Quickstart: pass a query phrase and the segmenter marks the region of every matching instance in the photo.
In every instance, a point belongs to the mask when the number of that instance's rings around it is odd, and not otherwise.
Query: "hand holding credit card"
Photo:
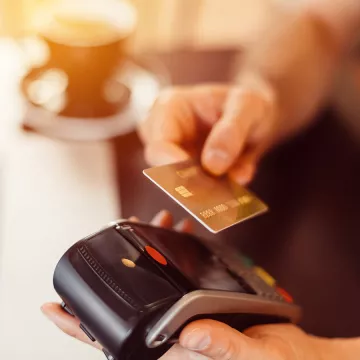
[[[268,210],[268,206],[248,190],[227,178],[216,178],[206,173],[196,161],[188,160],[184,162],[157,167],[144,170],[144,175],[146,176],[186,210],[212,233],[217,233],[234,225],[261,214]]]

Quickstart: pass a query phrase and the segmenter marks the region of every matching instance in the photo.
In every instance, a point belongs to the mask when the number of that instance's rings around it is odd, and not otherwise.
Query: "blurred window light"
[[[59,28],[59,14],[71,10],[73,19],[80,14],[83,19],[94,20],[94,14],[98,17],[104,16],[118,27],[118,31],[131,32],[131,46],[132,52],[162,51],[174,50],[185,47],[200,48],[224,48],[245,46],[252,42],[260,28],[271,14],[274,3],[280,1],[292,3],[298,0],[159,0],[0,0],[0,21],[3,14],[8,32],[17,36],[20,31],[15,27],[23,27],[29,35],[35,33],[41,28],[49,26],[49,30]],[[69,18],[68,27],[70,32],[75,22]],[[54,22],[54,12],[58,13]],[[81,23],[76,25],[81,27]]]
[[[100,43],[103,36],[109,37],[108,31],[111,25],[116,31],[116,37],[122,34],[126,36],[133,32],[136,26],[137,20],[137,14],[135,9],[128,1],[122,0],[93,0],[87,1],[83,0],[71,1],[67,0],[48,3],[38,8],[32,20],[32,27],[39,31],[48,33],[49,36],[56,37],[72,36],[76,39],[77,36],[86,36],[86,30],[92,30],[88,34],[99,38]],[[105,23],[108,25],[106,29]]]
[[[25,56],[23,57],[26,62],[26,66],[29,68],[34,67],[39,67],[46,63],[50,56],[50,52],[48,47],[45,41],[39,37],[26,37],[18,42],[19,43]]]
[[[68,85],[68,79],[66,74],[62,71],[58,69],[51,69],[46,71],[36,80],[31,83],[28,88],[28,94],[30,99],[37,105],[44,105],[53,99],[51,98],[58,97],[63,93],[64,93]]]
[[[92,20],[102,18],[115,24],[119,31],[128,32],[132,32],[136,26],[137,20],[137,13],[135,7],[132,5],[130,0],[37,0],[0,0],[0,29],[3,34],[15,36],[32,34],[52,24],[55,14],[66,14],[70,19],[70,16],[85,19]]]

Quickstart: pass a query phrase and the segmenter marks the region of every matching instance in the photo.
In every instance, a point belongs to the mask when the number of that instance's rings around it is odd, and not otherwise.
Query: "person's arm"
[[[160,165],[184,160],[192,156],[191,149],[200,149],[202,166],[214,175],[223,175],[227,173],[236,181],[244,185],[253,179],[260,158],[271,146],[301,130],[314,121],[317,112],[327,101],[332,89],[332,84],[343,56],[350,45],[360,24],[360,0],[279,0],[267,14],[267,21],[260,25],[253,41],[244,48],[241,57],[241,65],[236,78],[231,84],[174,88],[164,92],[149,113],[145,121],[140,124],[140,134],[145,146],[145,155],[148,163],[152,165]]]
[[[356,0],[303,0],[298,4],[306,11],[308,11],[321,19],[325,22],[339,43],[346,46],[351,38],[358,32],[360,25],[360,1]]]
[[[351,44],[360,28],[360,0],[302,0],[296,1],[280,0],[280,5],[276,4],[257,40],[246,50],[237,81],[241,86],[259,88],[267,81],[276,94],[278,114],[277,119],[278,129],[275,133],[274,141],[288,136],[306,126],[315,119],[315,114],[327,100],[327,95],[332,91],[332,83],[343,56]]]

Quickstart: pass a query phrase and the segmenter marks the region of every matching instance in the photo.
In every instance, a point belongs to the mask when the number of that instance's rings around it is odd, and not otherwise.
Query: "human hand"
[[[255,327],[241,333],[224,324],[210,320],[202,320],[191,323],[183,330],[179,340],[179,344],[174,345],[160,360],[207,360],[318,360],[333,360],[353,359],[353,357],[334,356],[339,352],[343,356],[345,352],[338,349],[337,343],[309,336],[293,325],[267,325]],[[58,327],[66,334],[94,347],[101,350],[101,345],[96,342],[92,342],[79,327],[80,323],[78,319],[68,314],[56,303],[48,303],[42,306],[43,313]],[[183,232],[192,232],[192,223],[188,220],[182,221],[174,226],[171,214],[166,211],[161,211],[150,223],[155,226],[170,228]],[[137,218],[133,217],[128,220],[138,222]],[[350,350],[351,354],[356,352]]]
[[[148,116],[139,126],[139,133],[145,147],[145,156],[148,163],[153,166],[182,161],[194,156],[200,159],[204,168],[214,175],[222,175],[228,173],[234,180],[243,185],[252,180],[259,162],[264,153],[275,144],[299,131],[313,121],[315,114],[331,89],[330,85],[333,78],[338,61],[339,48],[326,24],[310,14],[299,14],[294,11],[275,10],[270,19],[259,32],[259,36],[244,50],[241,67],[236,83],[229,85],[213,84],[171,88],[164,91],[154,105]]]
[[[141,125],[139,129],[141,137],[145,145],[145,154],[147,162],[154,166],[185,160],[192,156],[200,156],[203,167],[215,175],[222,175],[229,171],[233,179],[242,184],[246,184],[253,178],[259,157],[265,150],[272,134],[276,118],[276,102],[272,89],[263,83],[262,87],[254,90],[240,86],[214,85],[201,85],[185,88],[175,88],[166,90],[158,99],[148,117]]]
[[[241,333],[224,324],[210,320],[200,320],[189,325],[184,329],[180,337],[180,344],[175,346],[166,354],[160,360],[164,360],[270,360],[323,360],[342,359],[342,357],[337,357],[338,353],[337,345],[329,340],[321,339],[309,336],[297,327],[293,325],[268,325],[258,326]]]
[[[188,325],[183,331],[180,337],[180,343],[173,346],[160,360],[325,360],[343,360],[342,356],[337,356],[340,351],[335,342],[309,336],[293,325],[267,325],[255,327],[241,333],[224,324],[210,320],[201,320]],[[67,334],[100,350],[100,344],[90,341],[80,329],[78,320],[64,312],[58,304],[45,304],[42,309],[46,316]]]

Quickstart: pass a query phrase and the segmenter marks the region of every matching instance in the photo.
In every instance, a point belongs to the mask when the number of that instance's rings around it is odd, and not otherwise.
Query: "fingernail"
[[[45,306],[41,306],[40,311],[41,309],[41,311],[45,317],[51,320],[53,317],[53,316],[48,313]]]
[[[188,233],[192,231],[193,226],[191,221],[187,219],[184,219],[175,225],[174,229],[177,231],[182,232],[186,232]]]
[[[228,153],[222,150],[218,149],[211,149],[213,150],[208,150],[204,155],[203,159],[203,163],[206,168],[215,175],[222,175],[228,168],[230,164],[230,157]]]
[[[248,164],[241,168],[241,169],[230,171],[230,176],[232,180],[241,185],[246,185],[253,179],[255,171],[255,166],[251,164]]]
[[[180,221],[174,226],[174,229],[177,231],[182,231],[187,222],[187,221],[188,220],[184,219]]]
[[[246,185],[251,181],[251,177],[249,175],[245,174],[235,174],[237,175],[232,175],[231,177],[237,184],[242,185]]]
[[[200,329],[195,329],[189,333],[185,338],[182,345],[186,348],[190,350],[197,351],[201,351],[205,349],[209,346],[211,342],[211,338],[208,332],[205,331]]]
[[[47,309],[46,305],[42,305],[40,308],[41,312],[45,314],[46,316],[46,307]]]
[[[161,223],[164,218],[165,217],[169,215],[170,215],[169,211],[165,210],[161,210],[160,212],[156,214],[152,221],[152,222],[153,225],[157,225],[161,224]]]

